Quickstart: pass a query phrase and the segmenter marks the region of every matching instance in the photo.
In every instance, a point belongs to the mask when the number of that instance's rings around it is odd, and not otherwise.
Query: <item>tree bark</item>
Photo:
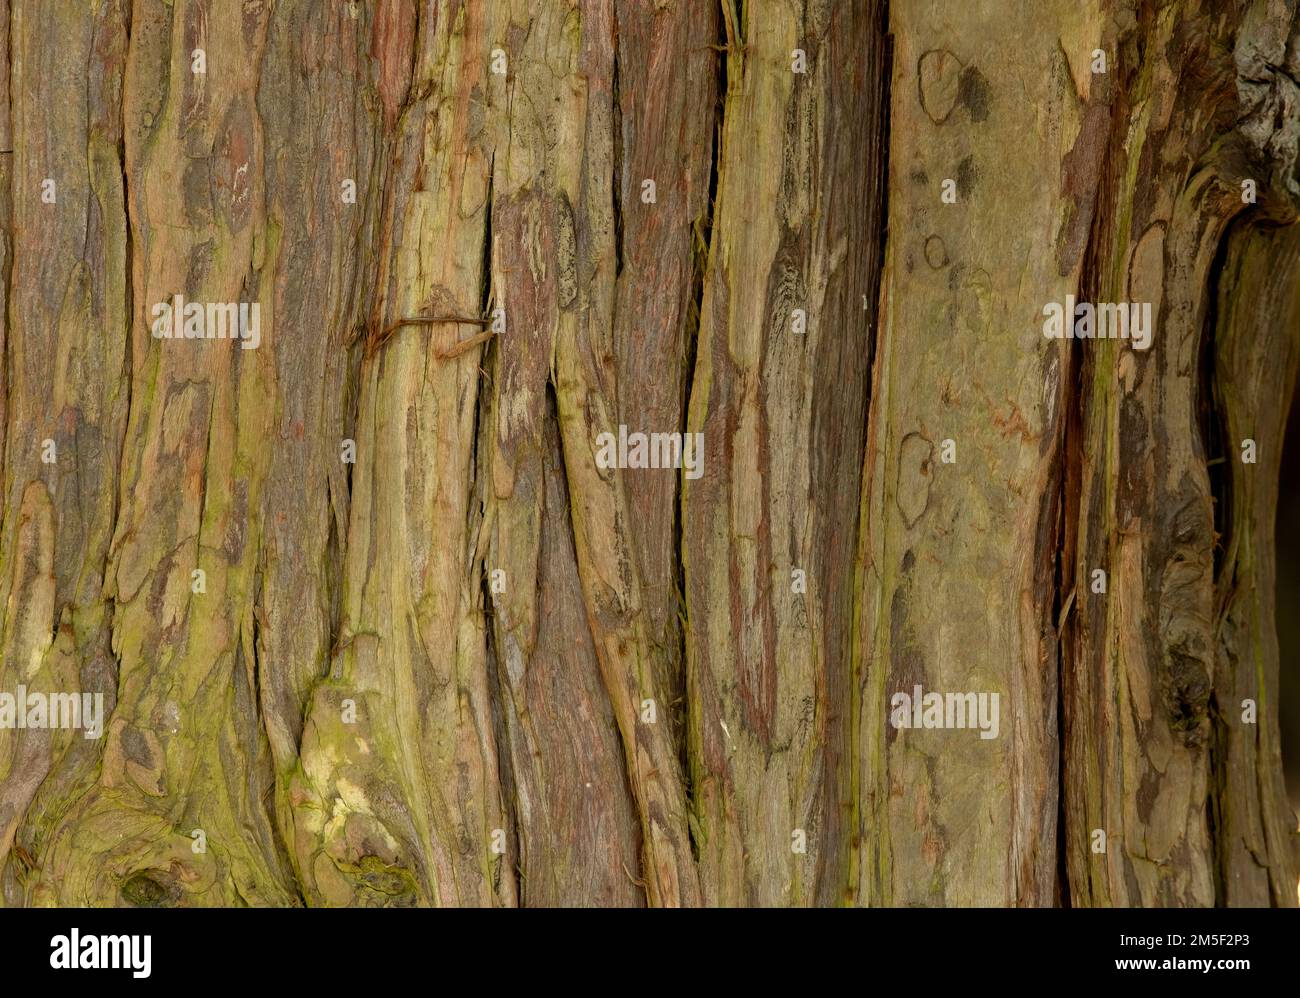
[[[1282,773],[1274,517],[1300,343],[1300,14],[1296,0],[1005,0],[990,7],[933,0],[276,0],[0,0],[0,897],[5,905],[364,906],[1297,905],[1300,841]],[[1045,337],[1045,305],[1067,301],[1152,304],[1152,342]],[[159,335],[157,305],[257,303],[259,340]],[[102,731],[4,720],[19,692],[102,695]],[[899,699],[945,691],[995,704],[994,724],[928,725]]]

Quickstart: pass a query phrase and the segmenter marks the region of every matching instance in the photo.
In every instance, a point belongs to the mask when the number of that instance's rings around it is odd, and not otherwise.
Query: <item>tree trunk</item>
[[[652,905],[1296,905],[1300,842],[1282,774],[1274,534],[1283,444],[1300,351],[1300,7],[1295,0],[1003,0],[999,4],[800,0],[0,0],[0,394],[0,897],[6,905]],[[1151,304],[1151,340],[1049,336],[1051,303]],[[213,334],[244,302],[252,319]]]

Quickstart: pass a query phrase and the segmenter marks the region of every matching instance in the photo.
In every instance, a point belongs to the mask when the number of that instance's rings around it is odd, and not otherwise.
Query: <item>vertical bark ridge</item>
[[[670,724],[657,719],[669,701],[657,685],[667,668],[647,629],[641,580],[634,549],[623,473],[598,467],[594,453],[599,433],[618,429],[613,329],[617,276],[613,251],[615,236],[611,182],[614,153],[613,119],[614,5],[601,0],[567,11],[561,4],[534,15],[534,23],[570,33],[567,45],[551,40],[556,50],[567,55],[569,74],[558,78],[556,127],[528,128],[531,112],[517,99],[511,106],[511,158],[497,175],[505,196],[537,201],[546,225],[537,231],[553,241],[555,273],[542,329],[554,337],[550,361],[571,510],[571,525],[588,622],[604,685],[621,738],[626,773],[640,828],[643,879],[648,903],[657,906],[694,905],[699,898],[687,824],[687,800]],[[586,139],[581,148],[561,141],[560,122]],[[539,78],[535,85],[541,94],[550,91]]]
[[[380,155],[387,158],[366,351],[362,360],[341,628],[330,671],[313,692],[291,794],[304,892],[311,904],[514,904],[514,875],[490,844],[504,817],[489,697],[480,569],[463,538],[470,522],[481,346],[447,356],[461,342],[459,322],[407,323],[413,317],[473,314],[480,297],[492,144],[483,109],[495,84],[487,68],[496,25],[487,5],[389,2],[377,9],[370,42],[384,136]]]
[[[727,94],[721,129],[717,192],[687,428],[704,435],[705,457],[700,479],[683,481],[683,527],[689,632],[687,654],[691,768],[702,884],[708,904],[808,905],[842,890],[841,791],[847,771],[827,772],[842,756],[850,718],[829,696],[846,686],[851,605],[849,595],[856,513],[844,497],[858,494],[861,467],[843,456],[861,454],[869,345],[860,299],[871,284],[877,228],[876,157],[867,143],[877,124],[881,47],[879,6],[790,3],[756,12],[747,5],[723,4],[727,49]]]
[[[505,330],[495,341],[492,387],[486,411],[483,454],[489,572],[499,693],[513,780],[523,904],[643,904],[639,821],[627,783],[622,750],[585,604],[569,509],[584,497],[571,496],[553,375],[559,331],[601,294],[613,234],[611,197],[603,214],[587,215],[601,196],[599,172],[585,190],[583,150],[611,153],[613,33],[609,7],[569,10],[562,4],[511,8],[504,36],[523,40],[511,46],[506,99],[497,114],[499,132],[493,182],[493,303],[503,310]],[[563,142],[565,132],[582,140]]]
[[[254,102],[267,22],[252,11],[244,21],[210,21],[205,4],[183,4],[166,11],[138,4],[132,16],[129,51],[124,7],[106,4],[116,29],[105,34],[126,62],[123,102],[94,100],[94,107],[113,109],[103,153],[105,179],[94,185],[120,196],[124,171],[129,183],[131,261],[126,261],[126,225],[114,230],[119,249],[105,257],[125,299],[127,266],[131,267],[129,328],[130,402],[120,469],[121,491],[103,592],[115,602],[111,648],[118,661],[117,698],[92,778],[61,790],[40,854],[45,872],[30,896],[36,902],[174,904],[195,893],[228,903],[291,903],[296,894],[261,793],[272,781],[256,702],[252,616],[259,542],[255,509],[266,458],[255,451],[265,429],[266,366],[226,341],[182,344],[151,338],[152,306],[179,293],[199,302],[257,301],[265,233],[260,227],[261,132]],[[196,828],[213,844],[207,853],[191,849]],[[223,68],[209,78],[195,49]],[[160,92],[156,74],[169,80]]]
[[[1060,162],[1085,129],[1086,109],[1059,51],[1042,41],[1059,32],[1066,51],[1082,47],[1099,28],[1100,17],[1069,4],[1018,4],[1009,18],[971,24],[945,4],[892,5],[894,39],[888,244],[884,267],[863,496],[858,661],[859,847],[854,889],[860,904],[1049,904],[1055,895],[1056,715],[1053,555],[1068,351],[1040,332],[1041,305],[1073,288],[1080,261],[1059,262],[1043,251],[1043,237],[1071,224],[1052,185],[1042,183],[1041,162]],[[918,686],[922,694],[972,693],[999,697],[999,734],[986,740],[973,730],[918,730],[911,718]],[[956,203],[940,200],[944,180],[956,181]],[[986,202],[980,192],[995,178],[1001,198]]]
[[[100,691],[111,710],[116,671],[110,646],[112,602],[103,595],[127,399],[126,213],[119,153],[127,13],[125,3],[103,4],[91,18],[75,3],[15,4],[9,19],[5,109],[5,157],[12,258],[6,253],[7,289],[5,493],[0,541],[0,605],[4,607],[0,655],[3,688]],[[34,859],[47,851],[64,794],[83,786],[97,760],[98,744],[75,733],[4,729],[0,736],[0,855],[6,856],[29,804],[33,804],[20,846]],[[35,887],[36,872],[25,864],[4,879],[5,899],[12,902]]]
[[[718,8],[710,3],[679,3],[657,10],[643,2],[616,2],[615,64],[617,85],[613,124],[617,278],[613,329],[618,421],[632,432],[684,432],[691,302],[694,288],[695,226],[709,214],[709,181],[713,156],[718,53],[711,46],[718,32]],[[627,521],[644,586],[644,613],[649,639],[655,647],[663,722],[670,725],[678,755],[684,757],[685,694],[681,628],[680,549],[677,542],[680,475],[669,471],[625,475],[626,501],[635,514]],[[645,181],[655,184],[648,196]]]
[[[267,254],[272,309],[276,315],[275,378],[278,399],[262,516],[266,534],[259,567],[260,583],[254,614],[258,627],[259,695],[276,773],[276,813],[285,837],[293,838],[289,787],[302,738],[304,713],[314,684],[328,673],[342,584],[349,498],[343,441],[352,439],[346,404],[353,380],[345,344],[361,315],[361,264],[371,246],[366,207],[373,203],[375,121],[362,103],[368,80],[366,23],[343,6],[295,2],[278,4],[270,27],[266,63],[258,93],[259,110],[266,125]]]

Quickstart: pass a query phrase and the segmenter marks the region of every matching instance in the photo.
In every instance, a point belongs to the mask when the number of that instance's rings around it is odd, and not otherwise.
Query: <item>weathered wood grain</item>
[[[0,0],[0,695],[18,688],[103,695],[104,734],[0,726],[0,899],[6,905],[345,906],[1296,905],[1297,831],[1282,785],[1273,521],[1300,331],[1300,20],[1296,0],[878,0]],[[1044,337],[1044,305],[1067,300],[1153,303],[1152,345]],[[154,336],[154,306],[173,299],[258,304],[260,343]],[[916,691],[997,696],[998,730],[899,727],[894,697]],[[701,467],[607,466],[602,439],[625,434],[701,435]]]

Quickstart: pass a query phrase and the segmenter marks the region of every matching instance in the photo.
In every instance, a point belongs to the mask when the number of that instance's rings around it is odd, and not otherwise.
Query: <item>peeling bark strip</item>
[[[1298,834],[1281,776],[1273,530],[1284,430],[1300,357],[1300,13],[1295,0],[1004,0],[997,12],[944,1],[700,0],[0,0],[0,896],[6,906],[1296,905]],[[1151,305],[1153,341],[1044,336],[1044,305],[1068,301]],[[102,694],[103,735],[6,720],[4,693]],[[184,299],[205,317],[256,306],[258,341],[151,336],[155,305]],[[627,443],[610,467],[601,435]]]
[[[1073,565],[1077,612],[1066,635],[1066,836],[1070,881],[1077,904],[1207,904],[1236,898],[1239,886],[1215,877],[1216,855],[1238,853],[1239,786],[1259,780],[1230,749],[1213,789],[1211,745],[1243,741],[1241,712],[1221,703],[1212,711],[1214,690],[1233,685],[1221,672],[1214,566],[1220,535],[1208,468],[1211,459],[1241,462],[1235,445],[1225,455],[1208,454],[1198,407],[1203,391],[1201,357],[1218,349],[1202,339],[1235,332],[1215,325],[1215,267],[1228,223],[1245,209],[1242,180],[1255,180],[1264,213],[1293,222],[1300,200],[1294,172],[1300,127],[1276,113],[1297,92],[1290,78],[1269,79],[1263,65],[1282,65],[1300,30],[1293,4],[1285,22],[1263,19],[1264,4],[1236,3],[1231,17],[1217,4],[1190,2],[1147,12],[1117,38],[1126,55],[1115,68],[1111,138],[1094,152],[1106,165],[1090,242],[1085,287],[1101,300],[1152,301],[1158,316],[1155,351],[1143,354],[1095,342],[1082,362],[1079,494],[1071,516],[1077,535]],[[1275,894],[1275,903],[1295,904],[1295,874],[1288,850],[1278,836],[1257,854],[1261,867],[1286,869],[1291,888]],[[1243,469],[1247,493],[1277,480],[1275,463]],[[1244,585],[1272,591],[1265,561],[1245,569]],[[1275,759],[1263,805],[1272,810],[1280,767]],[[1105,596],[1093,593],[1090,578],[1100,568],[1110,578]],[[1287,301],[1273,297],[1271,319],[1290,318]],[[1255,508],[1251,524],[1271,522],[1271,508]],[[1260,727],[1265,747],[1276,722],[1275,714]],[[1105,833],[1105,852],[1093,848],[1096,829]],[[1209,812],[1226,808],[1218,830]],[[1285,420],[1285,404],[1271,419]]]

